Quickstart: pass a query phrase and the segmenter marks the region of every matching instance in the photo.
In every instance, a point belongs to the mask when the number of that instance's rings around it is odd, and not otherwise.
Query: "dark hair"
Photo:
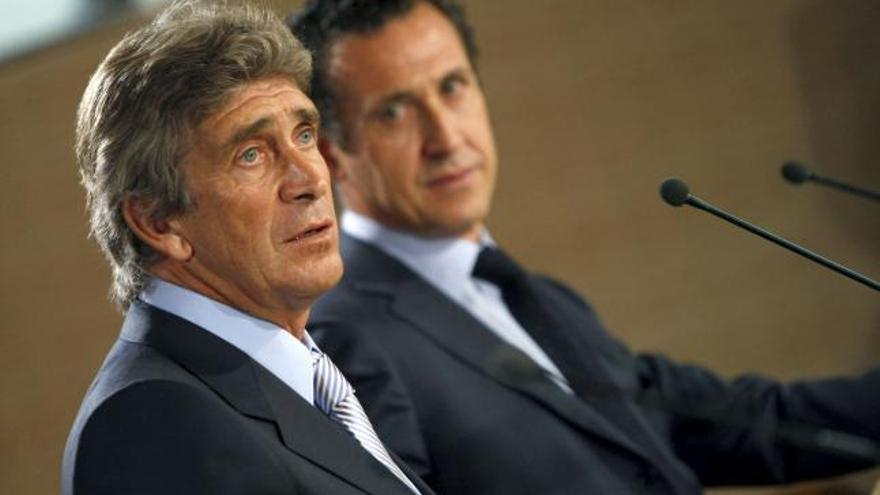
[[[287,24],[296,36],[313,54],[312,88],[311,97],[321,114],[325,134],[342,146],[346,147],[346,136],[334,108],[334,97],[327,73],[327,54],[335,41],[347,34],[368,34],[378,32],[387,22],[401,17],[410,12],[416,4],[423,2],[433,6],[453,24],[467,53],[471,65],[476,69],[477,49],[474,33],[465,16],[464,8],[453,0],[310,0],[303,8],[290,14],[287,19]]]
[[[243,85],[270,76],[286,77],[307,92],[311,68],[310,55],[279,18],[269,11],[258,7],[205,0],[177,1],[151,23],[129,34],[113,48],[92,76],[79,106],[76,133],[76,151],[90,214],[91,235],[101,247],[113,269],[112,298],[124,309],[146,285],[150,265],[160,256],[134,235],[123,218],[121,204],[130,194],[149,200],[156,219],[186,211],[192,206],[181,167],[182,158],[191,147],[193,130]]]

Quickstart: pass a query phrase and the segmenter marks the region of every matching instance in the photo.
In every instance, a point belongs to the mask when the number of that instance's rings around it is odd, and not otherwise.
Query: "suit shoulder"
[[[232,408],[206,386],[177,380],[148,378],[130,383],[108,395],[93,406],[83,418],[80,439],[87,438],[100,441],[124,441],[126,435],[145,436],[144,440],[161,442],[168,437],[167,432],[175,430],[191,438],[204,434],[210,436],[205,429],[236,417]],[[151,432],[161,429],[166,431],[155,437]]]
[[[75,489],[68,493],[249,493],[232,488],[249,486],[246,477],[284,481],[285,476],[271,453],[260,446],[260,439],[255,430],[242,416],[206,386],[179,380],[149,378],[127,384],[106,397],[89,411],[83,411],[71,433],[64,459],[64,481]]]
[[[200,383],[197,379],[184,369],[177,363],[148,345],[140,343],[135,343],[120,339],[111,349],[84,398],[81,410],[92,410],[109,397],[135,384],[152,381],[164,381],[186,383]]]
[[[223,422],[227,407],[222,407],[222,401],[206,387],[176,380],[145,378],[119,386],[97,391],[95,387],[87,394],[73,427],[68,443],[73,452],[67,452],[77,457],[97,451],[123,450],[128,446],[171,443],[205,433],[203,428],[209,424]],[[186,448],[199,448],[199,444],[188,443]],[[103,384],[100,378],[96,383],[99,390]],[[180,437],[168,436],[184,434]]]

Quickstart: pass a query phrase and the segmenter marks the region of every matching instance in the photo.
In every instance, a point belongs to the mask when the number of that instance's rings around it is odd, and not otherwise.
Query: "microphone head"
[[[678,207],[686,203],[690,195],[688,186],[682,181],[676,178],[669,178],[662,182],[660,189],[660,195],[663,200],[671,206]]]
[[[804,166],[796,162],[786,162],[782,167],[781,171],[784,178],[791,183],[796,184],[800,184],[812,178],[812,172]]]

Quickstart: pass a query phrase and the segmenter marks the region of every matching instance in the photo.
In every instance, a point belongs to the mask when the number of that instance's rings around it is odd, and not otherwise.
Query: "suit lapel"
[[[390,450],[388,452],[392,459],[409,479],[417,488],[421,495],[434,495],[434,493],[430,487],[421,479],[420,475],[416,472],[402,459],[396,455],[394,451]]]
[[[548,379],[534,376],[518,376],[515,369],[512,374],[505,370],[503,361],[514,355],[536,366],[529,358],[502,340],[457,304],[405,266],[373,247],[344,235],[343,248],[350,283],[356,288],[372,292],[379,291],[389,294],[392,298],[391,310],[399,318],[406,320],[439,347],[481,373],[541,403],[555,414],[587,433],[621,446],[642,457],[642,450],[626,435],[583,401],[575,400]],[[597,368],[591,378],[597,383],[606,383],[606,374]]]
[[[369,493],[382,494],[401,494],[412,495],[410,491],[380,463],[376,460],[340,425],[330,420],[317,409],[303,400],[278,379],[266,371],[259,375],[259,382],[273,410],[285,445],[290,449],[328,469]]]
[[[487,376],[538,401],[569,422],[591,434],[598,435],[638,453],[639,449],[615,427],[583,402],[574,400],[546,377],[505,367],[517,367],[519,363],[527,362],[526,367],[538,367],[525,354],[503,341],[456,304],[421,280],[415,279],[400,285],[392,306],[392,311],[418,328],[438,346]]]
[[[189,322],[164,311],[136,301],[129,309],[123,329],[123,339],[147,343],[165,354],[200,379],[238,411],[244,415],[274,422],[278,425],[282,442],[289,449],[368,493],[412,495],[402,483],[360,446],[350,434],[307,402],[280,380],[239,350],[221,339]]]

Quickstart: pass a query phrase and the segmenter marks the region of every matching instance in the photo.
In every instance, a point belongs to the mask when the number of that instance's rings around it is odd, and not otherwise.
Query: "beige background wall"
[[[669,0],[661,2],[622,0],[471,1],[470,10],[482,47],[482,74],[496,126],[502,171],[491,227],[494,235],[527,264],[565,279],[591,299],[615,334],[638,350],[664,352],[682,360],[708,365],[726,375],[754,371],[788,379],[863,370],[879,361],[880,300],[876,293],[692,209],[674,210],[662,204],[655,193],[660,180],[673,174],[685,178],[698,195],[876,278],[880,278],[880,205],[813,186],[794,188],[778,178],[781,160],[798,157],[825,174],[880,188],[880,90],[880,4],[870,0]],[[0,456],[0,493],[57,493],[59,463],[66,434],[85,389],[117,331],[120,317],[106,300],[109,272],[95,246],[86,239],[86,218],[71,149],[73,113],[89,74],[124,29],[120,25],[0,67],[0,233],[0,332]],[[799,487],[785,493],[864,493],[877,475],[869,473],[834,486]],[[286,11],[291,3],[278,1],[279,10]]]

